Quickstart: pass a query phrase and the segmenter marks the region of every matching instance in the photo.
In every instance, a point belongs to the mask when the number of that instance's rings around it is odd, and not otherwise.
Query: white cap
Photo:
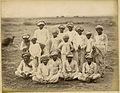
[[[30,37],[30,35],[28,33],[27,35],[23,35],[22,38],[25,39],[29,39]]]
[[[89,53],[88,52],[85,56],[85,58],[92,58],[91,54]]]
[[[85,35],[91,34],[93,33],[89,31],[85,33],[87,34]]]
[[[45,25],[46,24],[45,21],[39,21],[37,24],[37,26],[42,25],[40,24]]]
[[[67,25],[67,27],[74,27],[74,26],[73,22],[68,22]]]
[[[104,26],[98,25],[94,28],[96,29],[100,28],[103,29],[103,27]]]
[[[57,50],[53,50],[55,51],[52,51],[50,55],[52,56],[57,55],[58,55],[58,51]]]

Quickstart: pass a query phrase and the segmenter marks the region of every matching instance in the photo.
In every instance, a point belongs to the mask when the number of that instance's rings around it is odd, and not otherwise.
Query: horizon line
[[[116,17],[117,15],[112,16],[114,15],[107,15],[103,16],[105,15],[101,16],[79,16],[75,15],[77,16],[46,16],[42,17],[44,16],[38,17],[0,17],[3,18],[74,18],[87,17]]]

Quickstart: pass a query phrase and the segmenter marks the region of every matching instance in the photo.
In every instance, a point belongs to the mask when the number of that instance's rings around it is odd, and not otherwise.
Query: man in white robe
[[[53,73],[54,72],[54,68],[53,70],[52,65],[48,64],[49,58],[47,55],[42,55],[41,58],[41,64],[39,64],[36,74],[32,79],[34,81],[41,83],[57,83],[59,79],[58,75]]]
[[[34,76],[34,75],[36,72],[36,68],[34,60],[31,60],[30,58],[30,54],[28,53],[23,53],[22,56],[23,59],[20,63],[17,69],[17,71],[15,71],[15,75],[19,77],[21,77],[25,79],[27,79],[33,76]]]
[[[83,33],[84,29],[80,26],[77,26],[75,29],[78,34],[76,35],[75,40],[76,41],[74,45],[74,47],[78,54],[78,64],[81,72],[82,66],[83,62],[84,64],[85,58],[85,50],[86,44],[85,43],[86,37]]]
[[[50,54],[51,51],[57,49],[58,49],[59,44],[63,41],[58,37],[58,32],[59,34],[58,30],[53,30],[52,32],[52,36],[53,35],[51,39],[49,39],[46,43],[45,52],[46,54]]]
[[[67,59],[64,65],[63,66],[63,72],[62,70],[63,74],[63,78],[66,80],[70,80],[77,79],[79,74],[79,72],[78,63],[74,60],[73,59],[73,55],[70,51],[67,56],[66,55]]]
[[[69,40],[72,44],[74,48],[75,48],[75,46],[76,40],[75,40],[77,32],[74,30],[74,26],[73,22],[68,22],[67,25],[68,31],[66,32],[69,36]],[[74,56],[74,60],[78,61],[78,56],[76,55],[78,55],[76,50],[74,49],[73,51],[72,51]]]
[[[29,48],[29,51],[33,59],[35,59],[37,62],[36,66],[37,65],[38,65],[40,61],[41,53],[42,50],[39,44],[39,43],[36,42],[37,38],[33,38],[31,39],[32,43]]]
[[[102,58],[101,55],[98,55],[94,57],[96,62],[96,63],[100,66],[98,67],[102,69],[99,69],[101,74],[102,74],[102,78],[104,75],[104,73],[105,67],[107,63],[105,63],[105,59],[108,48],[108,38],[106,34],[102,32],[104,31],[103,26],[99,25],[96,26],[97,35],[94,36],[95,44],[96,49],[99,50],[99,53],[102,54]]]
[[[82,81],[90,82],[94,82],[102,76],[97,72],[97,64],[93,62],[93,60],[90,54],[89,54],[87,55],[86,56],[86,61],[83,65],[82,72],[83,73],[79,74],[78,79]]]
[[[41,21],[36,25],[40,28],[36,30],[35,29],[34,36],[36,39],[37,37],[37,42],[40,43],[41,49],[42,47],[42,52],[44,52],[44,48],[46,44],[47,40],[49,40],[50,37],[49,32],[44,26],[45,26],[45,22],[43,21]]]

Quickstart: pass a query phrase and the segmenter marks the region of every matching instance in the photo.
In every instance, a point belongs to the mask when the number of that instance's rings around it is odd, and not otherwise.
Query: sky
[[[47,17],[64,16],[110,16],[117,15],[117,2],[114,1],[116,0],[68,0],[70,1],[66,0],[25,0],[2,0],[2,17]]]

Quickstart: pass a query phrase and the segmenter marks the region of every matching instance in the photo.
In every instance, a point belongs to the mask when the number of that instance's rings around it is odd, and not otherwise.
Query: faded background
[[[95,91],[99,90],[102,91],[106,90],[107,91],[118,90],[118,74],[118,65],[119,67],[118,60],[118,44],[117,13],[117,6],[115,0],[111,0],[99,1],[92,0],[86,1],[88,0],[80,1],[79,0],[73,1],[58,1],[58,2],[53,0],[49,1],[32,1],[28,0],[24,1],[16,0],[11,0],[11,2],[7,0],[3,0],[2,3],[2,15],[1,24],[2,40],[8,37],[16,36],[15,37],[14,44],[11,46],[6,47],[2,47],[2,82],[3,90],[14,91],[86,91]],[[19,49],[20,43],[22,39],[22,35],[29,33],[31,36],[31,38],[34,32],[37,28],[36,23],[40,20],[44,20],[47,24],[46,29],[47,27],[50,33],[55,28],[57,28],[60,23],[65,24],[69,21],[73,21],[75,25],[75,26],[80,25],[84,26],[85,31],[91,31],[95,34],[95,26],[98,24],[102,24],[104,27],[104,31],[108,36],[109,43],[108,46],[108,52],[106,58],[106,63],[107,65],[105,73],[105,77],[101,79],[96,83],[82,83],[79,81],[61,81],[57,84],[36,84],[31,81],[33,80],[24,80],[20,78],[16,77],[14,73],[21,60],[21,53]]]

